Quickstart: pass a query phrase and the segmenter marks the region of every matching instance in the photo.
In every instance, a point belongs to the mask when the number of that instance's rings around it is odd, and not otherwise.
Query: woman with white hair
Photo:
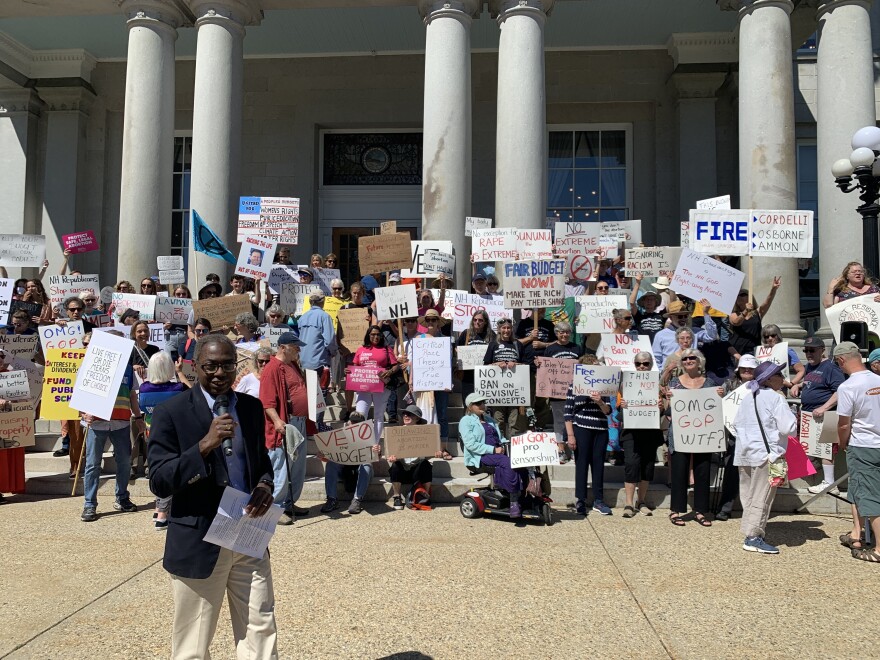
[[[247,343],[256,341],[260,338],[259,331],[259,324],[255,316],[249,312],[236,315],[233,328],[238,336],[235,343]]]
[[[141,384],[138,394],[138,401],[140,408],[144,415],[146,441],[149,442],[149,437],[152,415],[156,406],[190,387],[189,383],[180,370],[180,360],[175,364],[167,352],[159,351],[149,358],[146,376],[146,381]],[[157,531],[164,531],[168,525],[167,518],[171,503],[171,497],[156,499],[156,510],[154,516],[154,526]]]
[[[260,386],[260,377],[263,369],[270,361],[274,353],[270,348],[259,348],[254,354],[252,359],[251,372],[242,377],[235,387],[235,391],[243,393],[259,398]]]
[[[540,368],[540,361],[545,358],[562,359],[574,361],[580,358],[583,354],[583,348],[571,341],[572,335],[572,325],[565,321],[560,321],[553,326],[556,340],[545,348],[543,357],[535,357],[535,365]],[[555,398],[548,395],[553,421],[553,428],[556,439],[560,464],[564,464],[568,462],[567,454],[573,456],[573,452],[566,443],[567,431],[565,424],[565,397]]]

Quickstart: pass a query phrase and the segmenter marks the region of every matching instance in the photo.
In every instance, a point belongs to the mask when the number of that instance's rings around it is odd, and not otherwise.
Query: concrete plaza
[[[878,567],[854,560],[836,539],[850,524],[844,517],[825,515],[779,515],[770,520],[767,539],[781,547],[781,556],[762,556],[742,551],[738,519],[703,529],[691,521],[685,528],[672,527],[662,509],[652,517],[622,518],[617,508],[611,518],[592,513],[585,521],[562,509],[552,528],[530,523],[523,529],[501,519],[465,520],[453,504],[429,512],[397,511],[380,502],[368,502],[362,515],[313,513],[278,532],[271,546],[281,658],[476,658],[530,656],[545,658],[684,658],[799,657],[808,647],[815,658],[873,656],[869,617],[880,583]],[[110,497],[101,498],[97,523],[80,522],[81,498],[12,497],[0,510],[4,562],[0,574],[0,658],[169,658],[172,603],[168,577],[160,565],[165,536],[152,528],[149,498],[134,498],[141,510],[133,515],[112,512]],[[211,651],[215,659],[234,658],[230,627],[225,612]]]

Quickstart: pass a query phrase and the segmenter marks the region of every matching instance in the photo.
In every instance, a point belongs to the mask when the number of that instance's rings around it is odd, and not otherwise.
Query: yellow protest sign
[[[77,372],[83,361],[87,349],[56,349],[47,349],[40,414],[41,419],[54,420],[73,420],[79,418],[79,413],[70,407],[68,403],[72,394]]]

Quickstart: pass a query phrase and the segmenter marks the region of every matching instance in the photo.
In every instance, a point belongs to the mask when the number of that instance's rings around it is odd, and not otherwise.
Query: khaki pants
[[[739,466],[739,473],[740,496],[743,512],[741,523],[741,532],[747,537],[763,537],[771,506],[776,494],[776,487],[771,487],[769,481],[769,462],[759,467],[751,467]]]
[[[194,579],[171,576],[174,602],[174,616],[172,636],[172,659],[177,660],[210,660],[209,649],[216,629],[224,595],[228,597],[237,660],[278,659],[274,609],[274,595],[269,555],[256,559],[221,547],[217,563],[211,576],[205,579]]]
[[[85,437],[85,429],[80,423],[80,419],[75,420],[69,420],[67,423],[67,433],[69,440],[69,449],[70,471],[73,472],[76,470],[83,449]]]

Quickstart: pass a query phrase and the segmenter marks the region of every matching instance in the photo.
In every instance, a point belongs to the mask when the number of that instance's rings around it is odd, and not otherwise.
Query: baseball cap
[[[827,344],[819,337],[813,336],[811,337],[807,337],[804,341],[804,348],[825,348]]]
[[[281,334],[277,340],[278,345],[296,345],[301,347],[305,345],[300,339],[299,334],[293,331],[289,331]]]
[[[486,397],[480,393],[474,392],[467,396],[465,402],[467,408],[474,404],[486,401]]]
[[[390,282],[401,282],[401,277],[400,273],[394,272],[392,272],[388,278],[389,283]]]
[[[869,355],[868,360],[869,364],[877,361],[880,360],[880,348],[876,349],[874,349]]]
[[[483,273],[481,272],[477,272],[472,278],[472,283],[473,283],[479,280],[486,280],[487,276]]]
[[[856,353],[859,353],[859,347],[855,343],[847,341],[843,341],[834,348],[833,353],[834,357]]]

